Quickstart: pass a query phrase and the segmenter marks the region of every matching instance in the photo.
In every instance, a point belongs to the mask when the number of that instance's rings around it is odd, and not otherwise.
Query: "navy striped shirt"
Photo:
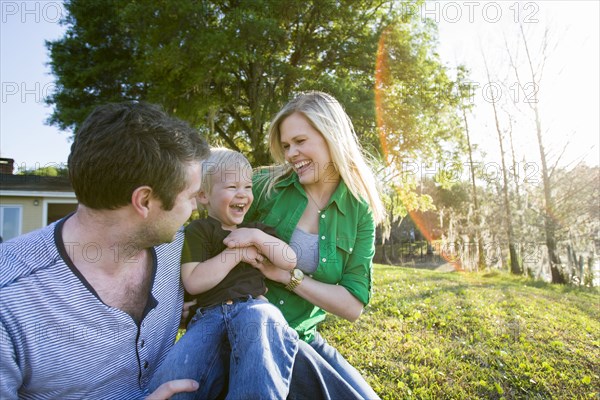
[[[97,257],[96,249],[84,249],[94,244],[63,244],[61,234],[62,220],[45,228],[0,244],[0,398],[4,400],[17,398],[32,399],[139,399],[145,396],[148,382],[174,342],[181,314],[183,291],[180,281],[180,258],[183,239],[183,231],[177,232],[176,241],[153,248],[154,270],[151,293],[142,321],[139,325],[126,313],[103,303],[70,262],[65,246],[75,250],[87,250],[90,257]]]

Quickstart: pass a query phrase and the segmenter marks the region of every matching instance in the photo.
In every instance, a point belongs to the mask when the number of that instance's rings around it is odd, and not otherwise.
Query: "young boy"
[[[187,378],[195,379],[200,383],[198,392],[180,394],[172,398],[183,399],[208,399],[217,397],[224,383],[222,377],[229,362],[221,356],[230,350],[228,399],[283,399],[287,397],[298,337],[295,331],[289,328],[281,312],[262,296],[266,291],[263,274],[251,265],[267,261],[282,269],[291,270],[296,266],[296,255],[286,243],[273,236],[274,230],[258,222],[239,227],[253,200],[252,187],[252,169],[247,159],[240,153],[225,148],[211,149],[211,156],[202,164],[202,182],[197,201],[208,211],[208,218],[193,221],[186,228],[182,256],[181,276],[185,289],[196,298],[198,308],[188,327],[187,331],[171,350],[153,378],[153,387],[169,380]]]

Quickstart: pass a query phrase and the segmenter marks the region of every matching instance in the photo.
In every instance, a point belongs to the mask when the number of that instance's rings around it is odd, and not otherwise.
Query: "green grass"
[[[323,325],[320,332],[359,370],[383,399],[600,399],[600,292],[596,289],[584,289],[544,283],[497,272],[487,273],[442,273],[433,271],[376,265],[372,300],[361,317],[355,324],[330,316]]]

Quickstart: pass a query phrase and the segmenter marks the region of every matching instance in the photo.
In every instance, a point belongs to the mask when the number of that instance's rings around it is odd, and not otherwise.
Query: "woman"
[[[361,314],[370,297],[372,266],[374,251],[375,224],[383,220],[385,212],[377,191],[374,177],[360,148],[350,120],[337,100],[323,92],[310,92],[299,96],[284,107],[272,121],[269,136],[271,154],[278,164],[258,171],[254,178],[255,200],[245,219],[249,221],[257,220],[275,227],[280,238],[290,244],[297,254],[297,267],[290,273],[269,265],[259,267],[271,281],[267,295],[271,302],[280,308],[290,326],[324,358],[366,399],[379,398],[358,372],[322,338],[316,328],[329,312],[354,322]]]

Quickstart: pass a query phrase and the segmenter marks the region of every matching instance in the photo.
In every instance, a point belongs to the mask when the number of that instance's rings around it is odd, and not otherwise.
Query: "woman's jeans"
[[[170,351],[155,373],[149,387],[150,393],[163,383],[170,380],[188,378],[199,381],[199,388],[196,392],[180,393],[171,399],[213,399],[218,397],[226,383],[226,369],[230,370],[227,399],[284,399],[288,394],[292,370],[299,340],[296,332],[288,326],[281,312],[273,305],[264,300],[251,298],[246,299],[230,300],[219,305],[198,309],[190,323],[186,332]]]
[[[341,377],[345,381],[353,387],[357,391],[361,398],[369,400],[379,399],[379,397],[361,375],[334,347],[330,346],[324,338],[316,331],[315,338],[310,344],[313,349],[330,365]]]

